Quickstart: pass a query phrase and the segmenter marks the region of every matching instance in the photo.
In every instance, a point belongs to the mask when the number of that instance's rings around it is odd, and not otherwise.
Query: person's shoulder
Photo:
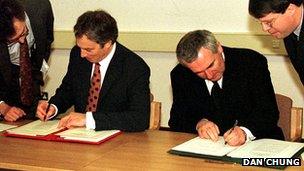
[[[171,70],[170,75],[173,76],[182,76],[189,77],[196,76],[196,74],[194,74],[191,70],[184,66],[180,64],[178,64]]]
[[[137,54],[131,50],[121,44],[117,42],[116,43],[116,52],[115,52],[124,62],[129,64],[132,65],[137,66],[139,65],[148,67],[148,66],[142,57]]]
[[[237,48],[227,47],[223,47],[225,56],[233,56],[234,59],[241,59],[243,61],[262,61],[266,60],[266,57],[262,54],[252,49],[246,48]]]
[[[22,3],[26,6],[39,6],[41,7],[46,6],[51,6],[51,2],[48,0],[24,0],[20,2]]]

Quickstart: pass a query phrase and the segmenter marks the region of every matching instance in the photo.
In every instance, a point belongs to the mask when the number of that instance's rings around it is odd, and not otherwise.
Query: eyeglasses
[[[273,26],[276,22],[278,19],[282,14],[276,14],[276,16],[271,19],[266,21],[262,21],[258,20],[258,21],[262,26],[273,27]]]

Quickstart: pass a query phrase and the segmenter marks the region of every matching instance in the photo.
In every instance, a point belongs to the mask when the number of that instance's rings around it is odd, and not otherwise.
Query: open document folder
[[[53,120],[45,122],[38,120],[24,125],[19,127],[8,130],[3,134],[6,136],[24,138],[36,139],[41,140],[58,141],[65,142],[73,142],[93,144],[99,144],[103,142],[120,134],[122,132],[118,130],[93,131],[95,130],[86,130],[86,128],[81,128],[61,129],[57,128],[59,120]]]
[[[211,140],[197,137],[172,148],[168,152],[172,154],[194,157],[219,160],[231,162],[236,163],[242,163],[242,159],[247,158],[259,158],[263,159],[272,158],[290,158],[299,157],[304,150],[304,143],[290,142],[272,139],[260,139],[248,142],[241,146],[235,147],[230,146],[225,144],[223,137],[220,137],[218,141],[214,142]],[[282,167],[278,169],[285,168]]]

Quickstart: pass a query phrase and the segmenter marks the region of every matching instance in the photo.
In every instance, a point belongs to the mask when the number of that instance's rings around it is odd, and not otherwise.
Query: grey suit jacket
[[[6,42],[0,42],[0,101],[4,101],[8,104],[12,106],[16,106],[22,108],[27,113],[26,117],[31,118],[34,116],[37,101],[40,97],[40,87],[43,83],[42,73],[40,71],[42,64],[43,58],[47,61],[50,55],[51,44],[53,41],[53,14],[51,6],[49,0],[20,0],[24,5],[27,14],[30,20],[31,25],[35,39],[35,43],[31,50],[31,56],[32,70],[34,85],[35,102],[30,106],[22,106],[20,99],[19,73],[19,67],[14,66],[11,62]]]

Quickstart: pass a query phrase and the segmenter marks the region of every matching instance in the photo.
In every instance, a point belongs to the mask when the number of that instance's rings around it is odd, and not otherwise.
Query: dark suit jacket
[[[170,115],[169,126],[174,131],[189,132],[196,133],[196,125],[201,119],[205,118],[217,124],[220,130],[221,136],[234,125],[235,120],[238,120],[239,126],[243,126],[247,128],[258,138],[262,138],[266,137],[270,138],[283,139],[283,135],[282,131],[277,125],[279,114],[271,81],[270,74],[267,67],[267,61],[264,56],[252,50],[223,47],[225,58],[225,68],[223,79],[223,97],[220,112],[215,113],[212,109],[212,101],[206,85],[205,80],[199,77],[187,68],[179,64],[171,71],[171,81],[173,92],[173,102]]]
[[[149,82],[150,70],[146,63],[137,55],[118,43],[113,57],[108,67],[100,93],[96,112],[93,112],[93,116],[96,122],[96,130],[118,129],[124,131],[142,131],[147,128],[149,124],[150,102],[149,96],[150,92],[149,87]],[[85,113],[86,108],[91,76],[92,64],[84,58],[80,57],[80,48],[76,46],[71,51],[68,70],[60,86],[56,91],[56,94],[50,99],[50,103],[55,104],[58,108],[58,113],[62,113],[64,112],[73,105],[75,112]]]
[[[300,33],[299,39],[298,41],[296,35],[292,33],[288,37],[284,38],[284,42],[286,50],[291,61],[294,67],[298,74],[303,85],[304,85],[304,26],[302,26]]]
[[[34,85],[34,92],[36,99],[40,98],[40,86],[43,85],[43,79],[42,74],[40,71],[42,64],[43,59],[48,60],[50,53],[51,44],[53,41],[53,15],[51,5],[48,0],[22,0],[21,2],[24,4],[26,12],[30,20],[31,25],[35,39],[35,46],[31,50],[31,56],[32,70]],[[31,118],[34,117],[34,113],[36,112],[36,100],[31,107],[21,105],[20,97],[19,76],[19,67],[15,67],[11,62],[6,42],[0,42],[0,101],[4,101],[8,104],[12,106],[16,106],[22,108],[27,113],[27,117]]]

